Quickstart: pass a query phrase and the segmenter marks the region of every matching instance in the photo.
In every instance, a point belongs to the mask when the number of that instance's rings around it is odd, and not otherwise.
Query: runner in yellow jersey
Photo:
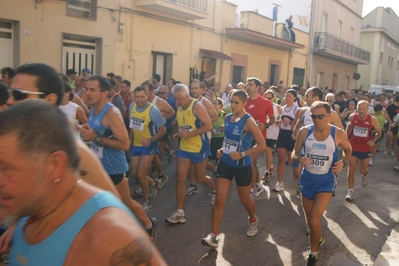
[[[209,152],[209,142],[206,133],[212,129],[212,124],[209,116],[206,111],[205,107],[197,100],[190,97],[188,87],[183,84],[176,84],[172,90],[178,108],[177,115],[179,130],[173,137],[175,140],[180,139],[180,148],[177,155],[177,180],[176,185],[177,207],[177,211],[173,212],[166,220],[167,223],[186,223],[184,211],[185,187],[185,182],[187,174],[191,165],[193,165],[195,177],[198,182],[207,185],[211,190],[211,205],[214,205],[215,195],[215,184],[211,178],[205,175],[207,159]]]

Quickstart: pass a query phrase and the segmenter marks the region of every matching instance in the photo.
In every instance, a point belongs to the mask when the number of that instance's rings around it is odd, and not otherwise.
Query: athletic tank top
[[[219,138],[224,137],[224,133],[220,131],[220,129],[223,125],[224,127],[225,119],[225,113],[222,111],[219,112],[217,121],[213,122],[212,127],[213,125],[212,133],[212,137],[217,138]]]
[[[274,123],[268,127],[267,132],[267,139],[277,140],[278,135],[279,133],[279,129],[280,129],[278,125],[275,125]],[[275,120],[276,122],[278,119],[280,114],[278,112],[278,104],[274,103],[273,104],[273,108]]]
[[[199,101],[193,98],[189,105],[185,110],[179,106],[176,117],[178,122],[179,130],[185,130],[191,132],[202,126],[201,122],[198,118],[194,116],[193,111],[194,105]],[[209,147],[209,142],[206,134],[200,134],[202,135],[197,135],[193,137],[182,139],[180,141],[180,149],[183,151],[197,153],[201,151],[205,146]]]
[[[221,99],[222,99],[223,103],[223,106],[227,106],[230,105],[230,100],[228,96],[228,94],[227,96],[225,92],[224,92]]]
[[[71,126],[72,126],[75,137],[79,137],[79,132],[80,131],[76,130],[76,126],[80,123],[79,122],[76,117],[77,117],[77,110],[78,106],[76,103],[69,101],[68,104],[64,105],[65,106],[59,105],[58,107],[66,116]]]
[[[132,144],[135,146],[144,146],[141,142],[142,139],[149,139],[155,135],[157,131],[155,124],[151,121],[150,112],[154,105],[152,103],[148,103],[144,110],[140,112],[137,109],[137,105],[138,104],[134,103],[130,115],[130,127],[133,131],[134,139]],[[154,142],[150,144],[150,147],[157,147],[159,142]]]
[[[378,114],[374,113],[371,115],[376,118],[378,122],[380,128],[383,132],[384,128],[385,120],[384,111],[383,111],[379,114],[381,115],[376,115]]]
[[[21,218],[18,223],[13,238],[13,243],[10,256],[10,261],[9,265],[21,266],[32,265],[43,265],[62,266],[74,240],[80,231],[93,216],[100,210],[104,208],[113,207],[121,209],[125,211],[137,221],[135,217],[120,200],[116,199],[110,192],[101,192],[96,194],[87,201],[66,221],[48,237],[38,244],[30,244],[25,241],[23,233],[24,229],[23,228],[25,223],[28,219],[28,217]]]
[[[156,106],[156,103],[159,97],[158,96],[154,96],[154,97],[151,103],[155,106]]]
[[[229,122],[232,114],[226,115],[225,124],[225,137],[223,147],[223,154],[221,160],[225,163],[230,166],[237,167],[249,166],[252,162],[252,157],[250,156],[245,157],[239,160],[234,160],[230,157],[229,153],[236,151],[241,152],[250,149],[252,145],[253,137],[249,132],[244,131],[244,126],[247,119],[252,116],[247,114],[241,118],[238,122]]]
[[[352,126],[352,132],[350,132],[349,141],[352,147],[352,150],[358,152],[370,152],[372,151],[372,147],[368,146],[366,143],[370,140],[371,140],[373,136],[372,137],[371,130],[374,128],[371,124],[371,115],[367,114],[367,116],[365,120],[360,120],[357,113],[353,114],[353,119],[351,124]]]
[[[298,109],[298,105],[294,105],[289,108],[286,105],[282,107],[281,117],[282,123],[281,121],[280,129],[285,130],[292,130],[292,124],[295,118],[296,113]]]
[[[317,141],[314,137],[313,130],[314,132],[314,125],[311,125],[304,143],[303,150],[303,156],[309,157],[311,161],[309,165],[305,167],[306,171],[311,174],[318,175],[322,175],[331,172],[331,168],[338,159],[338,149],[336,145],[335,138],[336,126],[331,126],[331,130],[329,135],[326,140],[322,141]]]
[[[101,161],[105,169],[109,175],[119,174],[124,173],[128,170],[128,166],[125,155],[124,151],[116,149],[91,141],[90,146],[91,149],[97,156]],[[97,135],[113,139],[115,138],[110,128],[104,126],[102,122],[105,115],[109,108],[113,107],[112,103],[107,103],[97,116],[94,115],[94,107],[90,113],[88,122],[90,127],[95,131]]]
[[[305,126],[309,125],[314,124],[312,119],[310,115],[311,115],[311,107],[306,107],[306,110],[302,117],[302,127]]]

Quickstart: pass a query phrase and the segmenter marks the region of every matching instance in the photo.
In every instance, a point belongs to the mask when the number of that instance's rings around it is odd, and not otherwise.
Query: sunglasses
[[[333,100],[327,100],[327,102],[333,102]]]
[[[9,96],[14,98],[16,100],[22,100],[28,97],[28,95],[43,95],[46,93],[42,92],[27,91],[25,90],[19,89],[11,90],[13,89],[8,89]]]
[[[315,120],[317,117],[317,119],[321,120],[327,116],[329,114],[318,115],[314,115],[312,114],[310,115],[313,120]]]
[[[166,92],[159,92],[160,95],[166,94]]]
[[[271,100],[274,98],[272,97],[271,98],[267,98],[265,99]]]

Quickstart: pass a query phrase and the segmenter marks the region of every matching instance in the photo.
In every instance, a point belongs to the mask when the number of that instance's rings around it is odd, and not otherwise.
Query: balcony
[[[345,62],[352,64],[369,64],[370,60],[370,52],[360,48],[331,34],[324,32],[315,32],[313,40],[313,53],[318,55]]]
[[[208,0],[135,0],[136,7],[140,7],[175,17],[187,20],[204,19],[208,18],[207,8]]]

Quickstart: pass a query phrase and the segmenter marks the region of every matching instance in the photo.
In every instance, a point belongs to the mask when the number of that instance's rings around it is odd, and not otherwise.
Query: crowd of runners
[[[19,266],[29,261],[32,265],[47,264],[48,255],[44,255],[61,238],[65,238],[65,246],[53,253],[50,265],[69,264],[78,258],[88,264],[102,265],[104,261],[116,263],[147,263],[151,265],[162,265],[164,261],[150,240],[156,241],[158,219],[148,217],[146,212],[152,207],[151,200],[170,178],[162,170],[162,159],[176,165],[176,208],[164,222],[171,224],[187,223],[184,208],[185,197],[198,193],[197,182],[208,186],[212,211],[210,233],[200,243],[214,248],[218,247],[218,234],[228,193],[234,179],[240,200],[249,214],[247,237],[257,236],[259,222],[254,199],[262,193],[273,175],[278,177],[272,191],[278,193],[284,190],[286,164],[292,167],[293,178],[298,185],[297,192],[301,199],[309,235],[309,253],[306,265],[316,265],[319,248],[325,242],[321,230],[321,219],[335,191],[337,174],[347,166],[348,192],[344,200],[355,201],[355,172],[359,163],[362,188],[368,186],[368,168],[379,150],[386,157],[398,156],[394,153],[398,131],[399,95],[370,95],[361,90],[333,92],[327,88],[312,87],[306,90],[296,85],[287,86],[282,82],[273,86],[255,77],[249,78],[237,84],[227,84],[223,90],[220,83],[194,79],[187,86],[172,78],[164,86],[157,74],[133,88],[131,82],[111,73],[105,77],[92,74],[88,68],[82,69],[81,77],[73,68],[61,75],[45,64],[27,64],[16,69],[6,68],[1,69],[0,96],[0,200],[4,232],[0,239],[0,247],[4,254],[9,251],[12,238],[12,246],[9,260]],[[133,200],[127,178],[129,174],[139,181],[140,188],[134,192],[142,197],[142,203]],[[89,236],[94,235],[114,244],[105,246],[91,244]],[[265,152],[265,173],[259,173],[258,156]],[[89,254],[82,254],[81,247],[87,245],[94,246]],[[105,222],[109,223],[109,230],[102,231],[97,225]],[[273,165],[273,157],[276,153],[278,165]],[[385,133],[387,141],[380,147]],[[191,185],[185,187],[187,176]],[[132,232],[131,225],[138,229]]]

